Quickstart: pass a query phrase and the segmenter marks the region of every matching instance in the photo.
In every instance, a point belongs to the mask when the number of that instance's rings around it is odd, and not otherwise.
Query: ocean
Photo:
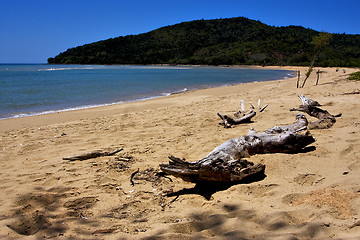
[[[13,118],[94,107],[155,98],[185,91],[259,81],[267,81],[287,78],[293,76],[294,72],[283,70],[214,67],[160,66],[98,65],[58,65],[36,64],[0,64],[0,119]]]

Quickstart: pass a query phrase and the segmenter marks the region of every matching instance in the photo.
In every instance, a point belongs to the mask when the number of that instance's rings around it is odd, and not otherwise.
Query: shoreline
[[[215,80],[210,78],[209,83],[201,83],[195,84],[183,83],[183,87],[179,86],[175,89],[169,85],[169,89],[155,90],[148,93],[143,93],[135,98],[130,95],[126,97],[113,96],[113,98],[98,102],[93,102],[90,104],[86,104],[86,102],[82,102],[82,105],[70,104],[65,101],[64,107],[59,106],[62,104],[49,105],[43,104],[45,107],[42,109],[33,110],[24,108],[23,110],[18,109],[18,112],[6,112],[1,114],[0,120],[5,119],[21,118],[22,117],[42,115],[53,113],[63,112],[76,110],[87,109],[96,107],[109,106],[113,105],[147,100],[175,94],[188,91],[210,88],[235,85],[250,81],[258,81],[257,79],[246,79],[241,78],[243,82],[235,83],[228,82],[228,83],[220,81],[219,83],[213,82],[211,81]],[[258,69],[253,67],[237,66],[232,67],[228,66],[198,66],[192,65],[185,68],[182,66],[176,66],[176,68],[170,65],[161,65],[134,65],[130,67],[144,69],[148,68],[152,69],[163,68],[168,70],[173,68],[178,70],[183,69],[224,69],[228,68],[248,70],[253,69]],[[47,71],[56,70],[56,71],[77,69],[81,70],[88,69],[92,69],[99,70],[94,66],[101,66],[106,67],[106,65],[78,65],[83,67],[76,68],[71,65],[56,65],[58,67],[52,68],[53,67],[48,68],[30,69],[33,71]],[[291,77],[292,73],[287,73],[287,77],[283,72],[283,79]],[[270,78],[265,77],[265,79],[260,81],[269,81]],[[121,67],[127,67],[127,65],[117,65]],[[272,80],[277,80],[275,76]],[[284,72],[288,70],[280,70]],[[114,99],[122,99],[120,100],[112,100]],[[193,80],[192,80],[192,82],[198,82]],[[23,65],[29,65],[28,63]],[[37,66],[39,64],[33,64]],[[7,107],[5,104],[5,110]]]
[[[216,86],[212,87],[189,90],[185,88],[184,91],[179,91],[172,93],[167,93],[163,95],[149,97],[144,99],[136,99],[138,100],[120,102],[103,104],[90,106],[83,106],[75,107],[67,109],[49,110],[41,112],[20,114],[15,115],[10,117],[0,118],[0,132],[2,131],[13,129],[17,129],[20,125],[24,127],[26,126],[24,118],[35,118],[40,121],[42,120],[41,116],[45,117],[49,115],[56,115],[64,113],[68,113],[82,111],[91,111],[92,109],[97,110],[100,108],[114,107],[119,105],[136,103],[139,102],[143,102],[160,98],[160,99],[179,94],[211,89],[226,87],[231,87],[239,85],[246,84],[247,83],[240,83],[238,84],[232,85]],[[218,66],[196,65],[185,65],[191,67],[203,67],[226,68],[233,68],[256,69],[283,70],[288,71],[296,71],[287,68],[294,68],[290,66],[284,67],[271,66],[267,67],[257,66],[235,65],[231,66],[225,65]],[[13,125],[8,129],[7,129],[1,121],[5,121],[7,125]],[[285,80],[293,77],[286,77],[282,79],[269,80],[272,81]],[[9,121],[14,120],[19,123],[10,124]],[[172,66],[168,65],[158,64],[160,65],[154,65],[148,66]],[[53,116],[49,116],[49,119],[57,118]],[[30,124],[30,126],[39,126],[37,125]],[[295,69],[302,68],[300,67],[295,67]],[[181,67],[184,65],[180,65],[177,67]],[[249,83],[257,83],[257,81]],[[49,122],[54,122],[53,120]],[[268,81],[263,82],[269,82]]]

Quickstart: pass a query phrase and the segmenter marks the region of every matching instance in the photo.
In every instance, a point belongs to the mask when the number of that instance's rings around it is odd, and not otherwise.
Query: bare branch
[[[105,156],[110,156],[114,155],[119,152],[123,150],[123,148],[119,148],[112,151],[106,151],[98,150],[86,153],[73,156],[69,157],[64,157],[63,160],[68,160],[72,161],[79,160],[85,160],[89,159],[94,158]]]

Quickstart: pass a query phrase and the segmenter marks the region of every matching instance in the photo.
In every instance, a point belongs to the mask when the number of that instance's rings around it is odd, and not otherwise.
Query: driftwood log
[[[301,98],[302,104],[297,108],[293,108],[289,110],[292,111],[299,111],[304,112],[311,116],[320,119],[314,122],[309,122],[308,127],[310,129],[326,129],[332,127],[333,125],[336,121],[336,117],[340,117],[342,114],[333,115],[329,113],[329,112],[318,107],[316,106],[321,106],[318,102],[311,99],[302,95],[299,95],[300,100]]]
[[[75,161],[78,160],[85,160],[99,157],[106,156],[110,156],[114,155],[119,152],[123,150],[123,148],[119,148],[114,150],[108,151],[106,151],[98,150],[86,153],[73,156],[69,157],[64,157],[63,160]]]
[[[226,115],[222,115],[219,111],[217,114],[222,120],[223,122],[220,124],[222,125],[226,128],[231,128],[232,125],[237,125],[243,123],[250,123],[252,118],[256,115],[256,112],[251,110],[249,113],[237,119],[235,119]]]
[[[302,130],[305,130],[308,122],[303,114],[299,113],[296,117],[296,121],[294,124],[280,127],[277,126],[260,133],[252,129],[249,131],[248,135],[242,137],[229,140],[217,147],[205,157],[200,160],[194,162],[190,162],[171,156],[169,164],[160,164],[161,170],[167,174],[182,178],[183,180],[196,183],[203,182],[220,182],[224,183],[239,182],[248,177],[258,174],[264,174],[265,165],[261,164],[255,164],[242,158],[257,154],[274,153],[285,153],[298,152],[308,145],[316,141],[308,132],[304,134],[297,133]]]
[[[236,125],[244,123],[251,123],[252,119],[252,118],[256,116],[256,112],[254,110],[255,108],[251,102],[249,103],[251,107],[251,108],[248,113],[245,111],[244,106],[244,102],[245,101],[241,100],[241,110],[235,113],[234,115],[236,118],[231,117],[227,115],[223,115],[222,113],[218,112],[217,115],[223,120],[220,124],[224,126],[226,128],[230,128],[234,125]],[[258,102],[258,106],[259,110],[260,113],[264,111],[268,105],[261,107],[261,103],[259,98]]]

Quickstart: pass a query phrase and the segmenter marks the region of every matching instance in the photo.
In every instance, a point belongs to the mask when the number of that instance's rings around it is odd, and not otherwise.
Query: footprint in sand
[[[325,178],[321,176],[316,174],[306,173],[304,174],[300,174],[294,178],[294,182],[298,183],[300,185],[305,186],[309,186],[314,185],[319,183],[323,180],[325,179]]]

